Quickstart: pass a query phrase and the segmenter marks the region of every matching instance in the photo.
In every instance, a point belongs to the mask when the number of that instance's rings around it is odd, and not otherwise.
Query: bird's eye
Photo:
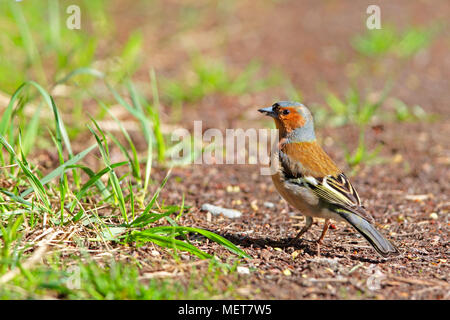
[[[291,112],[287,109],[284,109],[282,112],[283,115],[287,115]]]

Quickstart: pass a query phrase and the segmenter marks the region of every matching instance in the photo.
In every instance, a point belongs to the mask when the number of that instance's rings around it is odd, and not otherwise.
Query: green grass
[[[106,1],[77,1],[85,18],[83,22],[96,20],[98,28],[92,28],[91,33],[85,32],[75,32],[65,27],[65,23],[68,16],[65,12],[66,7],[71,3],[67,1],[48,0],[50,1],[35,1],[24,3],[12,1],[0,1],[0,9],[2,13],[2,28],[3,32],[0,38],[0,55],[9,58],[0,60],[0,88],[9,93],[28,79],[33,79],[45,86],[53,84],[58,77],[69,72],[74,69],[91,64],[99,47],[98,39],[112,36],[112,28],[98,27],[107,23],[105,14]],[[135,45],[135,39],[126,48],[131,48],[121,53],[127,56]],[[47,65],[49,60],[53,62],[51,69]],[[113,48],[114,52],[120,52],[118,48]],[[119,75],[123,69],[116,71]],[[22,69],[26,72],[16,72]],[[82,27],[88,28],[87,24]]]
[[[0,286],[0,299],[37,299],[48,298],[71,299],[107,299],[111,300],[138,299],[209,299],[214,296],[222,298],[237,298],[234,286],[223,289],[217,286],[223,274],[234,273],[236,267],[220,265],[210,261],[208,277],[194,268],[190,276],[183,281],[179,281],[179,277],[154,278],[150,277],[159,272],[143,272],[142,268],[136,263],[130,262],[126,263],[118,261],[105,261],[100,264],[89,257],[85,258],[71,257],[70,264],[61,265],[59,261],[60,256],[54,255],[48,257],[46,266],[41,265],[27,272],[25,277],[17,277],[5,285]]]
[[[350,168],[356,173],[357,169],[361,164],[370,165],[382,163],[385,160],[379,155],[383,145],[379,144],[372,148],[369,148],[366,142],[366,135],[371,125],[382,123],[423,121],[432,122],[435,116],[424,111],[419,105],[409,106],[398,98],[388,97],[393,83],[388,81],[384,88],[381,92],[375,93],[369,90],[369,94],[364,94],[355,86],[350,87],[343,98],[326,89],[324,92],[326,106],[316,105],[311,108],[314,113],[315,122],[318,127],[331,127],[354,126],[358,127],[359,133],[358,143],[356,148],[352,151],[348,146],[344,145],[345,153],[345,159]]]
[[[350,152],[346,146],[343,147],[346,149],[345,155],[345,159],[347,163],[352,170],[351,175],[354,175],[359,167],[359,165],[363,164],[367,166],[381,163],[385,161],[379,154],[382,148],[382,144],[377,144],[375,148],[369,149],[366,142],[365,135],[366,135],[365,128],[361,128],[359,133],[358,144],[355,150],[351,151]]]
[[[340,98],[332,92],[327,92],[325,97],[328,108],[326,113],[326,117],[322,120],[329,125],[337,127],[352,124],[356,125],[360,127],[364,127],[373,122],[375,118],[380,117],[380,110],[389,93],[391,85],[388,83],[380,94],[373,98],[368,95],[363,96],[363,94],[355,87],[351,87],[343,99]]]
[[[400,99],[395,98],[391,100],[391,102],[393,108],[393,112],[391,115],[394,120],[398,122],[404,122],[425,121],[432,121],[435,117],[434,115],[427,113],[420,105],[409,106]]]
[[[271,86],[279,84],[281,80],[280,75],[274,72],[267,77],[258,76],[258,72],[260,68],[260,64],[255,61],[249,63],[247,67],[237,74],[233,73],[226,64],[222,61],[196,54],[191,57],[188,67],[190,74],[179,79],[164,79],[162,89],[164,93],[164,99],[175,105],[179,105],[183,103],[190,103],[198,101],[207,96],[220,93],[226,95],[237,96],[263,90]]]
[[[382,112],[381,110],[390,90],[391,85],[389,82],[385,87],[382,92],[375,97],[365,96],[359,91],[357,87],[351,87],[343,99],[328,90],[325,94],[325,99],[327,104],[327,108],[319,106],[314,109],[318,116],[316,120],[317,126],[330,126],[337,127],[353,125],[358,127],[359,132],[358,145],[354,150],[349,150],[348,146],[342,145],[345,150],[345,159],[348,165],[352,170],[351,174],[355,174],[361,164],[370,165],[379,163],[385,161],[379,156],[382,146],[380,143],[371,149],[367,146],[366,139],[366,133],[371,125],[375,124],[378,121],[383,121],[387,120],[387,112]]]
[[[105,133],[95,119],[91,118],[88,130],[96,143],[78,153],[74,153],[58,108],[53,99],[43,87],[33,81],[20,86],[13,95],[0,124],[0,143],[3,147],[0,162],[0,176],[12,183],[9,187],[1,187],[0,205],[1,239],[2,246],[0,266],[0,281],[9,282],[17,278],[27,278],[30,286],[42,287],[42,282],[46,283],[61,276],[60,271],[48,270],[39,265],[35,271],[22,267],[32,256],[24,250],[34,248],[34,252],[39,252],[39,245],[32,239],[22,240],[43,227],[61,228],[62,232],[75,224],[91,235],[88,241],[94,244],[102,243],[105,248],[119,243],[139,246],[149,242],[172,251],[176,258],[180,252],[187,252],[201,259],[218,260],[213,253],[204,252],[189,240],[189,233],[197,233],[227,248],[238,257],[247,257],[246,253],[224,238],[209,231],[181,225],[177,222],[186,209],[183,202],[179,205],[165,205],[157,200],[170,175],[170,171],[153,194],[146,192],[147,188],[154,183],[150,180],[150,170],[154,157],[159,158],[157,150],[150,148],[146,154],[149,158],[141,159],[131,138],[119,120],[115,118],[123,137]],[[32,135],[23,136],[20,129],[24,124],[19,124],[18,129],[10,124],[15,116],[14,107],[21,96],[30,87],[38,90],[37,101],[41,100],[52,109],[54,126],[49,131],[54,144],[54,150],[58,155],[59,165],[45,175],[24,155],[23,145],[34,145],[26,139],[33,139]],[[88,281],[85,295],[90,292],[86,297],[111,299],[118,298],[165,298],[164,294],[156,295],[156,283],[145,289],[137,282],[137,271],[128,272],[125,266],[111,266],[112,274],[91,265],[87,270],[84,266],[82,281]],[[116,99],[147,128],[156,127],[154,122],[149,122],[143,108],[129,104],[110,86]],[[82,162],[95,151],[99,153],[98,163],[103,165],[100,170],[95,171]],[[125,161],[111,162],[111,147],[117,147],[124,155]],[[154,129],[145,132],[149,144],[157,140]],[[119,280],[123,277],[130,277],[129,286]],[[107,213],[99,214],[99,208],[107,208]],[[137,91],[133,89],[134,99],[140,99]],[[127,147],[119,142],[119,138],[128,142]],[[143,173],[140,169],[141,164],[147,164]],[[178,289],[167,295],[177,296]],[[64,294],[64,289],[58,288],[57,292]],[[92,278],[88,277],[93,273],[100,274]],[[9,280],[9,275],[16,272],[15,276]],[[40,275],[46,279],[36,279]],[[115,146],[109,145],[112,140]],[[117,278],[110,279],[114,274]]]
[[[365,34],[356,36],[352,39],[351,43],[354,49],[359,53],[365,56],[373,58],[388,55],[392,55],[401,58],[408,58],[431,45],[434,38],[439,29],[437,26],[431,27],[409,27],[402,31],[400,31],[392,25],[386,25],[381,29],[377,30],[368,30]]]

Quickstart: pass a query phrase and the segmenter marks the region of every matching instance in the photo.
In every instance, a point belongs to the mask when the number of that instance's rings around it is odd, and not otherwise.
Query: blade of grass
[[[142,231],[142,233],[147,234],[166,234],[175,232],[175,234],[181,235],[184,233],[198,233],[219,244],[223,246],[232,252],[242,257],[250,258],[250,256],[231,242],[221,236],[214,233],[213,232],[198,228],[179,226],[158,226],[160,227],[155,227]]]
[[[0,187],[0,192],[1,192],[9,197],[16,202],[23,204],[30,207],[32,206],[32,203],[28,201],[27,201],[22,197],[20,195],[16,195],[8,191],[1,188]]]
[[[28,155],[38,135],[39,124],[40,120],[40,116],[41,104],[39,104],[37,109],[27,126],[27,128],[23,137],[23,151],[25,155]]]
[[[100,105],[107,111],[117,124],[128,143],[131,149],[133,157],[132,158],[127,150],[120,142],[116,137],[109,133],[108,135],[116,144],[125,156],[129,160],[132,171],[133,176],[140,184],[141,180],[141,175],[139,161],[136,149],[134,144],[130,136],[127,131],[122,124],[119,119],[117,119],[111,111],[107,108],[105,104],[99,101]]]
[[[106,187],[103,184],[100,179],[104,174],[108,173],[115,168],[124,165],[128,164],[129,163],[125,161],[125,162],[114,163],[95,174],[91,171],[90,178],[82,187],[78,192],[76,195],[76,199],[81,200],[81,199],[90,187],[96,183],[100,190],[100,188],[107,191]],[[76,203],[75,201],[71,204],[70,209],[72,213],[75,207]],[[105,195],[104,193],[103,195],[105,201],[110,195],[108,191]],[[100,183],[100,187],[99,187],[98,183]]]
[[[113,168],[111,168],[111,164],[109,156],[108,146],[105,135],[95,120],[92,117],[91,119],[98,130],[101,134],[104,142],[103,146],[102,140],[92,128],[88,126],[89,129],[94,136],[97,142],[101,154],[106,167],[110,168],[109,175],[111,185],[113,189],[114,199],[118,202],[120,210],[124,219],[128,224],[128,218],[123,193],[120,184],[119,180]]]
[[[47,175],[41,179],[41,182],[44,186],[55,178],[59,176],[70,167],[72,166],[81,160],[94,149],[97,147],[97,144],[92,145],[76,155],[55,169]],[[21,193],[22,198],[27,196],[27,195],[33,191],[33,190],[34,189],[30,188]]]
[[[64,77],[57,81],[56,81],[55,85],[64,83],[71,79],[72,78],[78,75],[84,74],[93,76],[94,77],[102,79],[104,78],[104,74],[96,69],[83,67],[81,68],[76,69],[68,74]]]
[[[142,214],[133,221],[130,223],[129,227],[137,227],[141,228],[155,222],[160,219],[173,214],[178,211],[179,208],[176,206],[170,206],[172,207],[168,207],[164,208],[165,212],[161,213],[157,213],[147,212],[144,214]]]
[[[67,132],[52,97],[51,97],[43,87],[34,81],[26,81],[14,92],[7,107],[0,123],[0,135],[5,135],[5,134],[10,126],[12,113],[14,105],[20,94],[26,87],[32,86],[36,88],[43,98],[46,103],[54,114],[55,117],[56,129],[60,131],[61,136],[70,155],[72,155],[72,150],[69,138],[68,137]]]
[[[45,208],[49,213],[52,212],[51,205],[46,192],[43,186],[39,180],[32,172],[27,163],[23,154],[21,154],[22,158],[22,162],[18,157],[14,150],[9,144],[4,137],[0,135],[0,142],[10,154],[14,159],[24,173],[36,194],[43,204],[44,204]]]
[[[13,1],[9,2],[11,11],[21,36],[23,46],[27,54],[28,59],[38,72],[38,76],[40,80],[45,84],[47,84],[47,80],[40,55],[32,36],[31,32],[26,19],[20,5]]]
[[[186,251],[195,255],[203,259],[208,259],[212,258],[212,256],[202,251],[196,247],[186,242],[171,238],[149,233],[145,233],[138,231],[134,231],[131,233],[131,237],[134,241],[141,242],[152,242],[162,247],[170,248],[178,250]]]
[[[164,139],[160,127],[159,111],[160,109],[159,95],[157,85],[156,75],[153,67],[150,72],[150,76],[152,89],[153,101],[153,112],[149,106],[148,110],[150,115],[152,115],[153,121],[153,127],[156,140],[157,143],[158,159],[159,162],[163,162],[165,155],[165,148],[166,150]]]

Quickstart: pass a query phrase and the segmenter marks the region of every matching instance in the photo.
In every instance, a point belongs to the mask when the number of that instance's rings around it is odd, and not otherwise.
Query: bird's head
[[[258,111],[270,117],[274,118],[277,129],[280,131],[280,138],[284,138],[286,137],[293,141],[311,141],[315,139],[313,120],[311,113],[306,106],[297,102],[285,101],[281,101],[275,103],[269,107],[259,109]]]

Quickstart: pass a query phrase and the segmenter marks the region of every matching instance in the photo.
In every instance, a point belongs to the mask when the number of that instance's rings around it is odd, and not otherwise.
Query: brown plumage
[[[304,170],[303,175],[310,175],[314,177],[319,178],[329,175],[337,176],[341,172],[339,169],[331,159],[318,144],[316,140],[311,142],[295,142],[283,144],[281,147],[281,151],[288,155],[294,161],[302,164]]]

